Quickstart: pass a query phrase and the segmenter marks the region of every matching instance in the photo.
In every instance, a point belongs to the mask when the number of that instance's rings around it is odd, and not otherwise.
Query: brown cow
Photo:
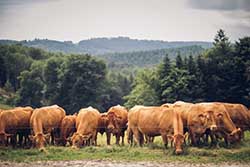
[[[46,142],[49,138],[54,129],[59,129],[62,121],[66,114],[65,113],[64,109],[56,105],[54,105],[52,106],[42,107],[34,110],[30,120],[30,124],[32,129],[32,134],[30,137],[33,143],[33,145],[40,149],[42,152],[45,148],[44,147]]]
[[[16,143],[16,135],[19,134],[19,143],[21,147],[23,141],[23,137],[25,137],[25,143],[24,141],[25,146],[27,143],[27,139],[30,132],[30,126],[29,122],[33,111],[33,108],[29,107],[16,107],[16,108],[8,110],[2,111],[2,115],[0,119],[2,124],[2,129],[1,127],[2,132],[1,133],[2,139],[7,139],[6,136],[4,137],[5,134],[3,132],[5,127],[7,129],[5,130],[12,132],[12,143],[14,147]],[[9,122],[9,120],[13,120],[13,124],[11,125],[12,122]],[[8,136],[10,136],[10,135],[6,135]]]
[[[168,138],[172,138],[170,139],[173,140],[175,146],[175,150],[176,154],[179,154],[183,152],[182,147],[183,142],[184,144],[183,125],[181,115],[177,112],[175,112],[171,106],[170,108],[164,107],[152,107],[136,106],[131,109],[130,110],[128,116],[128,128],[134,135],[135,139],[139,144],[141,146],[143,145],[144,141],[143,135],[148,135],[146,136],[152,137],[161,135],[162,137],[163,142],[166,148],[167,148],[168,142]],[[131,133],[130,131],[130,136],[128,137],[131,137]]]
[[[192,105],[189,109],[188,108],[187,121],[188,129],[191,140],[192,145],[198,145],[201,137],[203,137],[206,131],[209,130],[213,131],[217,130],[217,127],[214,112],[214,111],[218,109],[213,105],[208,105],[211,103],[200,103]]]
[[[243,105],[241,104],[237,104],[223,103],[226,108],[227,111],[236,127],[241,129],[242,131],[242,137],[244,137],[244,131],[249,130],[250,130],[250,113],[247,108]]]
[[[76,121],[77,113],[73,114],[75,115],[68,115],[63,118],[60,128],[60,136],[59,138],[55,138],[56,143],[58,144],[56,145],[61,145],[65,146],[67,143],[69,137],[71,137],[76,130]]]
[[[219,103],[198,103],[191,107],[189,112],[188,115],[188,126],[192,142],[192,144],[196,145],[199,138],[204,136],[204,134],[210,135],[212,144],[217,144],[215,136],[221,136],[221,134],[224,138],[226,143],[229,142],[231,143],[239,140],[239,135],[240,137],[241,130],[236,128],[229,115],[226,110],[225,106],[223,104]]]
[[[71,138],[72,146],[72,148],[79,148],[86,144],[89,140],[91,145],[97,145],[97,136],[98,122],[101,116],[98,110],[91,107],[87,107],[89,108],[84,108],[80,110],[76,119],[76,131]]]
[[[107,145],[110,145],[110,141],[111,133],[109,133],[107,129],[108,125],[109,122],[107,113],[102,113],[100,118],[98,122],[98,131],[102,136],[105,132],[106,133],[107,141]]]
[[[119,145],[120,141],[120,137],[122,137],[122,145],[124,145],[124,140],[125,132],[127,128],[128,116],[128,112],[126,108],[122,106],[118,105],[110,108],[107,113],[108,117],[108,128],[107,126],[108,133],[111,133],[116,136],[116,144]],[[107,143],[108,144],[110,144],[110,137],[109,140]]]
[[[18,125],[18,118],[14,112],[6,110],[7,111],[2,111],[0,115],[0,144],[3,145],[7,146],[8,142],[8,138],[11,137],[12,143],[14,147],[16,142],[16,137]]]

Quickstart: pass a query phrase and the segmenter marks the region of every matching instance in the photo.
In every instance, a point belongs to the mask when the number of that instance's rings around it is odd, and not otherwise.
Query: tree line
[[[118,72],[108,71],[104,62],[89,55],[67,54],[46,52],[40,49],[35,48],[31,48],[17,44],[18,45],[0,45],[0,79],[1,77],[0,86],[9,92],[13,92],[13,96],[5,101],[4,102],[12,105],[21,106],[26,106],[39,107],[47,105],[57,104],[65,108],[68,113],[73,113],[84,107],[93,106],[104,112],[111,106],[124,103],[123,96],[127,95],[130,91],[130,86],[132,82],[132,76],[126,76]]]
[[[171,103],[180,100],[189,102],[214,101],[237,103],[241,103],[250,106],[250,37],[241,38],[233,44],[231,43],[223,30],[219,30],[216,35],[213,43],[213,47],[207,50],[200,55],[196,57],[192,55],[184,58],[179,54],[174,61],[171,62],[167,54],[160,65],[153,69],[143,70],[138,73],[133,83],[133,88],[129,95],[125,97],[126,101],[126,106],[131,107],[137,104],[148,105],[154,105],[166,103]]]
[[[67,54],[46,52],[40,49],[23,46],[19,44],[9,45],[0,45],[0,87],[14,95],[2,102],[18,106],[27,106],[38,107],[46,105],[58,104],[64,108],[69,113],[73,113],[84,107],[92,106],[99,109],[102,113],[110,107],[119,104],[124,105],[129,108],[135,105],[159,105],[165,103],[170,103],[179,100],[190,102],[211,101],[216,101],[236,103],[240,103],[250,106],[250,37],[241,38],[232,44],[223,30],[219,30],[216,35],[214,40],[213,47],[198,55],[193,55],[191,51],[189,56],[183,56],[180,51],[173,62],[167,53],[160,64],[152,68],[141,69],[135,73],[132,74],[128,72],[124,73],[107,67],[105,62],[95,57],[85,54]]]

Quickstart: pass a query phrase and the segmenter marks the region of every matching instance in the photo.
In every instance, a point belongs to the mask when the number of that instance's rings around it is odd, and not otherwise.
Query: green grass
[[[47,152],[41,152],[36,149],[20,149],[4,148],[0,148],[0,161],[30,162],[33,161],[46,161],[50,160],[54,161],[61,160],[75,160],[92,159],[107,160],[130,161],[148,161],[167,162],[178,161],[182,162],[199,163],[211,163],[231,162],[250,163],[250,133],[248,132],[244,141],[240,144],[236,146],[229,148],[221,147],[223,148],[213,148],[205,147],[201,148],[189,147],[185,147],[185,154],[178,156],[174,155],[174,150],[170,148],[166,150],[163,147],[160,137],[157,137],[154,144],[148,147],[131,147],[126,144],[125,146],[118,146],[114,145],[114,138],[112,138],[112,145],[107,147],[106,142],[106,136],[98,135],[98,146],[94,147],[87,147],[80,149],[76,150],[69,147],[60,147],[50,146],[46,147]]]

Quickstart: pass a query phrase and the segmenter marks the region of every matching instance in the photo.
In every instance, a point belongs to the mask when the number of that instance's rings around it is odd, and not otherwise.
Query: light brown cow
[[[108,133],[111,133],[116,136],[116,144],[119,145],[120,141],[120,137],[122,137],[122,145],[124,145],[124,140],[125,132],[127,128],[128,116],[128,112],[126,108],[122,106],[118,105],[110,108],[107,113],[108,117],[108,125],[107,130],[108,128]],[[110,144],[110,137],[109,140],[107,143],[108,144]]]
[[[45,150],[44,145],[45,147],[46,140],[47,142],[50,136],[52,132],[53,134],[53,130],[59,129],[62,121],[66,114],[63,108],[60,107],[56,105],[54,105],[52,106],[42,107],[34,110],[30,120],[30,124],[32,129],[32,134],[30,137],[33,143],[33,145],[40,149],[41,151]]]
[[[0,117],[1,125],[1,132],[0,137],[2,142],[4,142],[3,139],[7,140],[7,136],[12,136],[12,143],[14,147],[16,143],[16,135],[19,134],[19,143],[21,147],[23,141],[23,137],[25,137],[25,142],[23,143],[27,144],[27,139],[30,132],[30,126],[29,122],[33,111],[33,108],[29,107],[15,107],[17,108],[2,111],[2,113]],[[3,131],[8,131],[13,135],[7,134]],[[10,121],[11,119],[12,121],[12,122]],[[13,125],[12,123],[13,121]]]
[[[61,145],[65,146],[66,145],[68,140],[73,134],[76,130],[76,121],[77,113],[73,114],[75,115],[68,115],[63,118],[60,128],[60,136],[59,138],[55,138],[56,143],[57,145]]]
[[[136,140],[137,141],[141,147],[143,145],[144,141],[143,135],[148,135],[146,136],[152,137],[161,135],[164,144],[167,149],[168,142],[168,138],[172,138],[170,139],[173,140],[175,146],[175,150],[176,154],[179,154],[183,152],[182,147],[183,142],[184,144],[183,125],[181,115],[177,112],[175,112],[171,106],[170,108],[164,107],[152,107],[136,106],[131,109],[130,110],[128,116],[128,128],[130,132],[131,130]],[[131,137],[131,133],[130,136],[128,137]]]
[[[76,131],[73,135],[71,139],[72,143],[72,148],[79,148],[86,144],[89,140],[91,145],[97,145],[97,136],[98,122],[101,116],[101,115],[98,110],[91,107],[87,107],[89,108],[84,108],[80,110],[76,119]]]

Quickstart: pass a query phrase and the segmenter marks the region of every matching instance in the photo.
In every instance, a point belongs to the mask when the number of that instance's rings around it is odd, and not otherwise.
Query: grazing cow
[[[124,145],[124,140],[125,132],[127,128],[128,116],[128,112],[126,108],[122,106],[118,105],[110,108],[107,113],[108,119],[108,125],[107,127],[108,133],[111,133],[116,136],[116,144],[119,145],[120,141],[120,137],[122,137],[122,145]],[[110,137],[109,140],[107,143],[109,146],[110,142]]]
[[[66,145],[68,140],[73,134],[76,130],[76,121],[77,113],[73,114],[75,115],[68,115],[63,118],[60,128],[60,136],[59,138],[55,138],[56,143],[57,145],[61,145],[65,146]]]
[[[239,140],[241,131],[240,129],[236,128],[229,115],[226,110],[225,106],[223,104],[219,103],[198,103],[191,107],[188,114],[188,126],[192,143],[193,145],[197,145],[199,141],[200,138],[204,136],[205,133],[207,135],[206,136],[210,135],[211,139],[211,144],[217,144],[215,135],[216,136],[223,136],[227,144],[228,142],[232,143]],[[207,137],[206,137],[205,141],[208,141]]]
[[[98,110],[91,107],[87,107],[89,108],[84,108],[80,110],[76,119],[76,131],[71,138],[72,146],[72,148],[79,148],[85,145],[86,145],[86,143],[90,142],[91,145],[97,145],[97,136],[98,122],[101,116],[101,115]]]
[[[143,134],[144,135],[151,137],[162,135],[161,136],[164,144],[167,149],[168,142],[168,138],[169,138],[174,142],[175,150],[175,154],[179,154],[183,152],[182,147],[183,142],[184,144],[183,125],[183,124],[181,116],[179,113],[174,111],[172,107],[168,108],[169,107],[152,107],[136,106],[131,109],[130,110],[128,116],[128,127],[129,131],[131,131],[129,136],[130,138],[132,133],[133,134],[135,138],[136,142],[138,142],[140,146],[142,146],[144,142]]]
[[[226,109],[226,110],[230,116],[230,117],[237,128],[240,128],[242,131],[242,139],[244,136],[244,131],[249,130],[250,130],[250,113],[247,108],[243,105],[241,104],[237,104],[223,103]]]
[[[11,140],[13,147],[14,147],[16,143],[16,137],[18,125],[18,118],[14,112],[6,110],[7,111],[2,111],[0,115],[0,143],[3,147],[3,145],[7,146],[8,142],[8,138],[12,137],[11,138]]]
[[[207,105],[207,103],[199,103],[191,106],[187,111],[188,112],[187,117],[187,125],[190,137],[191,137],[191,144],[195,146],[197,146],[200,142],[200,138],[204,136],[205,132],[209,129],[209,130],[213,131],[217,130],[216,119],[215,121],[214,111],[217,109],[212,105]]]
[[[16,143],[16,136],[18,133],[19,137],[19,141],[20,147],[23,143],[23,136],[25,140],[24,143],[26,146],[27,142],[28,136],[30,133],[30,126],[29,122],[33,111],[33,108],[29,107],[16,107],[16,108],[8,110],[2,111],[1,118],[0,118],[2,126],[1,131],[2,129],[1,138],[3,139],[7,139],[6,136],[4,137],[5,134],[2,132],[6,130],[12,132],[12,135],[7,135],[8,136],[12,136],[12,143],[14,147]],[[11,125],[12,122],[9,122],[9,120],[13,120],[13,124]]]
[[[30,125],[32,129],[32,135],[30,135],[30,139],[32,140],[33,145],[40,149],[41,151],[45,150],[44,146],[45,146],[46,141],[48,141],[50,137],[51,134],[54,133],[53,130],[59,129],[62,121],[66,114],[65,113],[64,109],[56,105],[51,106],[43,107],[34,110],[30,120]]]

